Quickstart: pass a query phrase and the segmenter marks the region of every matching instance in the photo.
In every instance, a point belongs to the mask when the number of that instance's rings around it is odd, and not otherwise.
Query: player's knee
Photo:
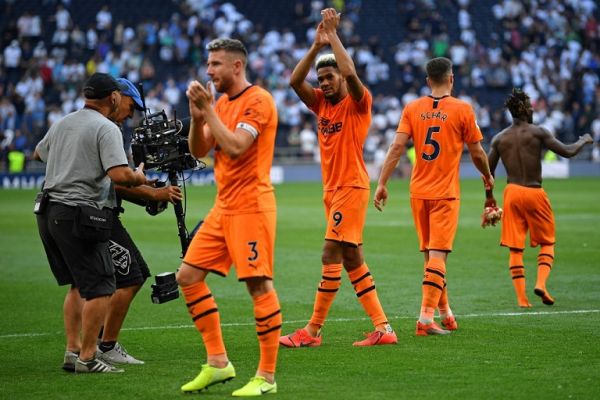
[[[177,282],[180,287],[185,287],[201,281],[203,278],[202,274],[200,274],[200,270],[198,270],[184,263],[183,263],[178,270],[176,274],[176,278]]]
[[[341,243],[334,241],[330,240],[326,240],[323,249],[321,260],[323,265],[336,264],[341,264],[343,260],[342,247]]]
[[[250,278],[245,280],[248,292],[253,297],[259,296],[265,294],[274,289],[273,285],[272,280],[264,277],[257,277],[255,278]]]
[[[356,246],[345,246],[343,252],[343,262],[344,268],[348,271],[355,269],[361,266],[364,262],[363,256],[361,250],[360,252],[360,247]]]

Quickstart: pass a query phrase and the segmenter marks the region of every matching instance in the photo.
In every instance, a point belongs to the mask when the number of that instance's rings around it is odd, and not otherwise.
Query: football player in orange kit
[[[468,103],[451,96],[454,79],[451,60],[441,57],[430,60],[426,65],[427,83],[431,90],[431,95],[422,97],[410,103],[404,108],[395,139],[388,152],[382,168],[374,200],[375,207],[381,212],[388,198],[386,185],[404,150],[407,142],[412,139],[417,155],[411,178],[410,188],[411,206],[420,246],[425,258],[425,270],[422,285],[422,302],[420,315],[416,325],[416,335],[421,336],[447,334],[459,327],[449,305],[446,282],[446,259],[452,248],[457,226],[460,202],[459,165],[465,143],[477,169],[482,173],[485,187],[492,188],[494,180],[490,172],[487,157],[480,143],[483,137],[476,123],[474,111]],[[434,320],[434,311],[438,308],[444,330]]]
[[[397,337],[390,325],[379,301],[372,276],[364,260],[362,246],[362,234],[368,206],[370,188],[368,176],[363,158],[363,147],[371,120],[372,96],[357,76],[353,62],[341,42],[336,31],[340,17],[333,8],[322,10],[322,21],[318,25],[313,45],[295,68],[290,79],[290,84],[300,98],[318,118],[318,131],[324,192],[323,198],[327,223],[322,259],[322,279],[317,290],[312,317],[305,327],[280,338],[280,344],[286,347],[312,347],[321,345],[321,329],[341,283],[342,268],[346,270],[360,302],[376,329],[363,340],[355,342],[353,346],[367,346],[397,343]],[[320,56],[315,63],[320,89],[315,89],[305,79],[320,50],[329,43],[333,53]]]
[[[513,123],[495,136],[492,140],[489,156],[490,169],[494,172],[500,158],[506,170],[508,184],[505,188],[503,205],[505,210],[502,221],[501,245],[509,248],[509,267],[519,307],[527,308],[531,307],[526,294],[523,254],[527,231],[529,231],[531,247],[540,246],[537,261],[537,276],[534,292],[547,305],[554,305],[554,299],[547,290],[546,283],[554,262],[555,227],[554,216],[549,200],[542,186],[541,158],[543,149],[547,148],[563,157],[571,157],[577,154],[586,144],[593,143],[593,138],[588,134],[581,136],[577,142],[567,145],[558,140],[547,130],[532,123],[533,109],[528,96],[521,90],[515,88],[504,104],[513,117]],[[495,202],[491,189],[487,194],[486,206]]]
[[[208,54],[207,71],[217,92],[223,93],[214,106],[211,92],[196,81],[190,83],[187,92],[192,119],[189,140],[190,152],[196,157],[203,157],[213,148],[215,163],[214,169],[217,192],[215,203],[191,243],[177,274],[177,279],[186,301],[186,305],[206,348],[207,361],[196,378],[181,387],[182,392],[201,391],[209,386],[233,379],[237,375],[227,355],[222,336],[218,308],[205,279],[209,272],[225,277],[234,263],[238,279],[245,282],[253,301],[257,335],[260,347],[260,360],[256,374],[247,385],[231,393],[237,397],[255,396],[278,392],[274,378],[282,319],[278,297],[272,284],[276,219],[276,203],[270,176],[277,125],[277,113],[272,96],[265,90],[248,82],[246,78],[247,50],[240,41],[231,39],[215,39],[207,45]]]

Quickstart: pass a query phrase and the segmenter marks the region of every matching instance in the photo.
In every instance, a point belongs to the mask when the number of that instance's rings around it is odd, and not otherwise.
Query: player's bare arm
[[[355,101],[360,101],[364,93],[364,87],[356,72],[355,66],[350,56],[343,45],[337,34],[337,29],[340,20],[340,16],[333,7],[321,11],[323,27],[327,35],[331,47],[340,71],[346,82],[349,93]]]
[[[546,148],[563,157],[570,158],[578,154],[585,145],[593,143],[593,137],[588,133],[580,137],[577,141],[571,144],[565,144],[556,138],[547,130],[540,127],[539,129],[542,140]]]
[[[499,162],[500,156],[498,149],[498,142],[503,132],[501,132],[494,136],[491,142],[490,149],[488,156],[488,162],[490,171],[493,177],[495,175],[495,171]]]
[[[255,138],[249,131],[239,128],[232,132],[221,122],[212,105],[213,101],[213,97],[209,90],[198,82],[192,82],[188,88],[187,94],[190,100],[190,104],[192,104],[199,109],[205,123],[209,130],[207,133],[204,128],[204,142],[211,142],[207,137],[208,133],[219,145],[224,152],[231,158],[236,158],[243,154],[252,144]]]
[[[312,85],[305,80],[320,50],[330,42],[324,30],[322,22],[318,24],[316,31],[314,41],[308,51],[295,67],[290,77],[290,85],[302,101],[307,107],[311,107],[316,101],[316,97]]]
[[[197,99],[198,95],[198,86],[202,85],[196,81],[192,81],[188,86],[186,94],[189,100],[189,109],[191,118],[190,125],[190,131],[188,145],[189,145],[191,154],[195,157],[200,158],[206,156],[210,150],[214,147],[214,139],[210,133],[209,129],[205,126],[204,115],[202,110],[193,99]]]
[[[377,210],[382,211],[387,201],[388,193],[386,185],[406,148],[406,144],[410,137],[405,133],[396,133],[394,141],[389,148],[381,170],[377,188],[374,197],[374,205]]]
[[[502,132],[493,137],[490,147],[490,150],[488,154],[488,162],[490,171],[492,176],[495,177],[495,171],[499,161],[500,157],[497,146],[498,146],[498,142],[502,134]],[[486,195],[485,207],[496,207],[496,201],[493,194],[493,187],[485,190]]]

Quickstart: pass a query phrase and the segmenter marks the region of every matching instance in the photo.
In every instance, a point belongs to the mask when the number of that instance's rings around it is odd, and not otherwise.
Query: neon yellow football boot
[[[233,392],[231,396],[238,397],[245,397],[260,396],[266,394],[273,394],[277,393],[277,385],[275,381],[273,384],[267,382],[264,377],[260,376],[255,376],[243,387]]]
[[[206,364],[202,365],[201,371],[196,378],[181,387],[181,391],[187,393],[201,391],[215,384],[228,382],[236,376],[235,369],[230,361],[224,368],[217,368]]]

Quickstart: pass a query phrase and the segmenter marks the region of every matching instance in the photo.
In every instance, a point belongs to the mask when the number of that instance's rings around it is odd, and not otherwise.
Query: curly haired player
[[[504,191],[504,211],[501,234],[501,245],[510,248],[509,266],[519,307],[531,307],[525,291],[525,271],[523,257],[526,233],[529,229],[531,247],[541,246],[537,260],[538,264],[537,279],[534,292],[547,305],[554,305],[554,300],[546,288],[546,282],[552,268],[554,259],[555,229],[554,216],[547,196],[542,187],[541,160],[544,147],[563,157],[569,158],[577,154],[585,144],[594,143],[589,133],[579,137],[577,142],[567,145],[558,140],[546,129],[532,124],[533,109],[528,95],[519,89],[514,89],[504,104],[513,117],[513,124],[492,138],[491,148],[488,157],[491,171],[493,174],[500,158],[507,172],[507,185]],[[496,206],[492,190],[487,190],[486,195],[486,206]]]

